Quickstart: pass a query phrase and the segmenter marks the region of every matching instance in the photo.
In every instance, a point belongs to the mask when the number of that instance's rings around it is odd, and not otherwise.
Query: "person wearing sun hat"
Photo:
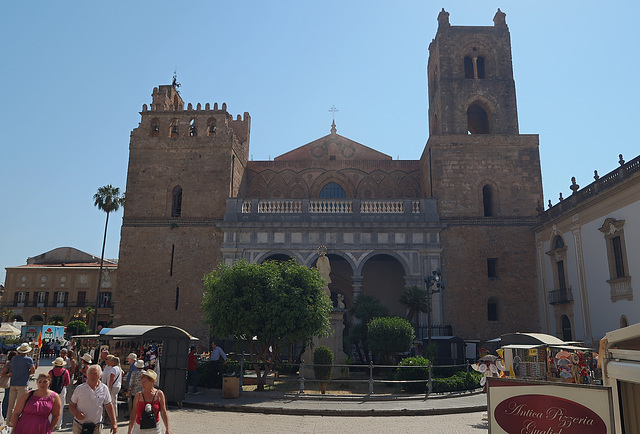
[[[126,377],[126,387],[128,388],[130,383],[131,375],[138,369],[136,366],[137,359],[137,355],[136,354],[132,352],[127,356],[126,360],[129,365],[129,370]]]
[[[141,358],[134,363],[135,370],[131,374],[131,376],[127,385],[128,387],[128,406],[129,414],[131,414],[132,409],[133,401],[137,393],[142,390],[141,381],[141,374],[144,367],[144,362]]]
[[[9,404],[7,412],[7,418],[10,422],[14,407],[19,398],[27,392],[30,375],[34,374],[36,369],[32,358],[26,355],[32,351],[32,347],[27,343],[22,343],[17,349],[18,354],[10,360],[12,375],[10,383]]]
[[[50,389],[59,394],[62,403],[61,414],[57,424],[56,429],[61,429],[63,417],[62,416],[67,393],[67,386],[71,383],[69,371],[65,368],[66,362],[62,357],[58,357],[53,362],[53,368],[48,372],[51,379],[49,386]]]
[[[165,426],[165,430],[166,434],[171,434],[166,406],[165,396],[161,390],[155,388],[154,384],[157,380],[157,375],[155,371],[149,369],[141,372],[141,378],[142,390],[135,395],[132,411],[129,422],[128,434],[137,433],[161,433],[159,421],[161,417]],[[146,427],[147,422],[151,424],[151,427]]]
[[[79,368],[79,377],[80,375],[79,382],[76,384],[81,384],[86,382],[87,378],[87,373],[88,367],[92,364],[92,360],[91,356],[87,353],[86,353],[81,357],[80,362],[81,364]]]

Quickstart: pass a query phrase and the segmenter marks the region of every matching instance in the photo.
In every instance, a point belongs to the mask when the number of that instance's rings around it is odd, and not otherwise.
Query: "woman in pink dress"
[[[60,418],[62,406],[59,395],[49,389],[51,379],[48,374],[42,373],[38,376],[37,384],[38,388],[23,395],[18,401],[12,416],[11,425],[13,428],[13,434],[50,434]],[[49,421],[50,414],[53,418]]]

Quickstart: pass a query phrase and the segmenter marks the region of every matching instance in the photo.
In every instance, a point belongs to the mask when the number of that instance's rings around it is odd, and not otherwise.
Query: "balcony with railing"
[[[434,222],[438,221],[435,199],[375,199],[370,200],[366,199],[253,199],[233,198],[227,200],[227,208],[225,216],[225,222],[266,222],[270,221],[309,222],[325,221],[330,222]]]
[[[610,291],[611,301],[626,300],[633,301],[633,292],[631,284],[631,277],[623,277],[621,278],[615,279],[607,281],[610,286]]]
[[[551,305],[558,304],[567,303],[573,301],[573,297],[572,295],[571,288],[564,288],[557,290],[549,291],[548,296],[548,300]]]

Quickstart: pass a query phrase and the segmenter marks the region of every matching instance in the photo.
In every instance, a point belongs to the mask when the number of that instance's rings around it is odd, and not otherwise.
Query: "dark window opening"
[[[328,158],[331,160],[336,160],[336,156],[334,155],[332,155]]]
[[[106,308],[111,307],[111,292],[100,292],[100,298],[99,307],[102,308]]]
[[[341,186],[334,182],[331,182],[323,187],[319,195],[320,198],[345,198],[346,194],[344,190]]]
[[[151,136],[158,136],[159,132],[159,126],[158,121],[157,119],[153,119],[151,122]]]
[[[174,255],[175,250],[175,246],[176,245],[172,244],[171,256],[170,267],[170,271],[169,275],[172,276],[173,274]]]
[[[498,276],[497,271],[497,267],[498,259],[496,258],[488,258],[487,261],[487,276],[490,278],[497,278]]]
[[[488,116],[486,112],[483,108],[479,106],[474,104],[469,107],[467,111],[468,130],[470,134],[489,134],[489,123]]]
[[[207,129],[208,134],[211,135],[215,134],[216,130],[216,120],[212,118],[208,120]]]
[[[179,131],[178,122],[177,120],[173,120],[171,123],[170,128],[170,137],[178,137],[179,135]]]
[[[616,277],[619,278],[625,277],[624,265],[622,248],[621,239],[619,235],[611,239],[613,250],[615,265]]]
[[[195,122],[195,120],[192,120],[189,127],[189,132],[191,137],[193,137],[197,136],[197,128]]]
[[[78,291],[77,296],[77,301],[76,303],[77,307],[85,307],[86,301],[86,291]]]
[[[498,321],[498,309],[497,302],[494,300],[489,300],[487,304],[487,315],[488,321]]]
[[[175,300],[175,310],[178,310],[179,302],[179,294],[180,292],[179,287],[176,287]]]
[[[181,215],[182,192],[182,188],[179,186],[175,186],[173,190],[172,197],[172,206],[171,217],[180,217]]]
[[[556,263],[558,278],[558,289],[561,290],[565,290],[566,288],[565,271],[564,265],[564,261],[558,261]]]
[[[493,193],[492,189],[490,185],[485,185],[482,190],[483,198],[483,209],[485,217],[489,217],[494,215],[493,204]]]
[[[486,78],[485,77],[485,62],[484,57],[479,57],[476,59],[477,73],[477,78],[482,79]]]
[[[474,74],[473,61],[471,57],[467,56],[465,57],[464,58],[464,62],[465,78],[468,79],[472,79],[474,78]]]
[[[563,341],[571,341],[572,339],[572,334],[571,325],[570,321],[566,315],[563,315],[561,320],[562,324],[562,337]]]

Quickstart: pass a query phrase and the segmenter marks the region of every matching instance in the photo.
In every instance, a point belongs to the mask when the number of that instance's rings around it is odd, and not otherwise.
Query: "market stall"
[[[165,394],[167,402],[176,402],[180,407],[185,395],[185,386],[187,366],[187,357],[191,341],[198,340],[187,332],[174,326],[140,325],[123,325],[110,330],[103,336],[110,340],[110,350],[121,354],[136,353],[145,363],[145,368],[154,369],[158,375],[159,386]]]

